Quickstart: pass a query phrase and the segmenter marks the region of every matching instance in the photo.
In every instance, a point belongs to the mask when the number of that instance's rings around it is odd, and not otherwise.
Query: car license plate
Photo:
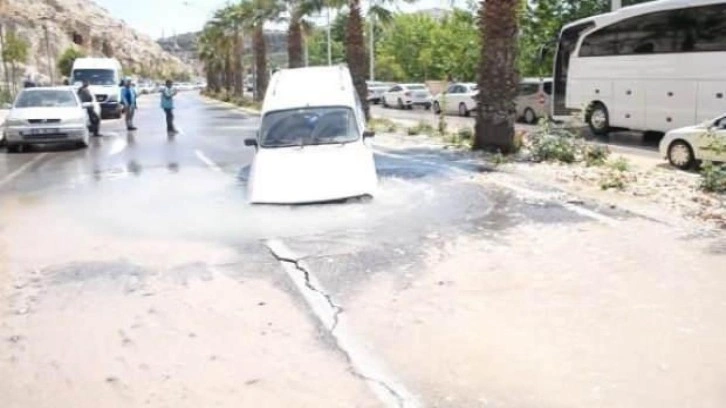
[[[26,135],[35,136],[39,135],[43,135],[54,134],[60,133],[60,130],[56,128],[35,128],[30,130],[23,133]]]

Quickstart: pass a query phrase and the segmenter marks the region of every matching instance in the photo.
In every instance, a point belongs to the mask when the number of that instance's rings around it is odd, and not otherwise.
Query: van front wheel
[[[610,129],[609,122],[609,114],[607,109],[604,104],[597,102],[591,105],[587,112],[586,120],[593,134],[600,136],[604,136],[608,134]]]

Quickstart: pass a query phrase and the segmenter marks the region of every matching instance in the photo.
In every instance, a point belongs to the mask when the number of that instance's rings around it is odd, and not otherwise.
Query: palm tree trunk
[[[256,94],[255,96],[257,101],[261,101],[264,97],[268,83],[268,74],[266,52],[266,45],[262,23],[259,26],[255,28],[253,43],[256,69],[255,73],[256,81]]]
[[[304,66],[303,53],[303,42],[301,22],[299,17],[295,11],[294,14],[291,18],[288,30],[288,62],[289,68],[296,68]]]
[[[226,53],[225,60],[225,79],[224,86],[228,93],[232,93],[234,89],[234,77],[233,68],[232,53],[229,48]]]
[[[243,56],[243,43],[240,30],[237,26],[235,26],[234,41],[234,91],[235,95],[239,96],[243,96],[244,90],[243,79],[244,81],[244,70],[242,58]]]
[[[481,0],[480,12],[481,57],[479,62],[478,83],[478,104],[473,149],[478,150],[483,149],[502,152],[506,154],[514,151],[514,125],[516,118],[515,98],[517,93],[518,74],[516,65],[518,28],[517,15],[521,0]]]
[[[369,108],[367,100],[367,86],[365,80],[368,69],[368,65],[366,55],[366,50],[363,32],[363,26],[360,5],[360,0],[349,0],[349,14],[346,33],[346,60],[351,73],[356,90],[363,106],[366,119],[370,118]]]

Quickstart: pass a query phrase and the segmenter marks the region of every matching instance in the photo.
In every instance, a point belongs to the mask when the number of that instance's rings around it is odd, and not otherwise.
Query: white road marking
[[[387,407],[404,408],[417,408],[422,406],[418,400],[401,382],[394,378],[382,362],[374,356],[369,347],[360,342],[353,333],[342,309],[333,303],[331,298],[323,288],[313,272],[301,265],[301,261],[281,240],[269,240],[267,245],[271,252],[282,264],[286,272],[295,285],[298,291],[304,298],[316,317],[334,339],[338,347],[346,356],[353,374],[366,382],[373,392]]]
[[[30,161],[24,164],[17,169],[6,176],[0,180],[0,188],[6,185],[19,176],[25,171],[32,166],[44,158],[49,154],[47,153],[41,153]]]
[[[218,172],[222,172],[222,169],[202,152],[203,151],[197,150],[195,150],[195,154],[199,160],[206,164],[211,170]]]

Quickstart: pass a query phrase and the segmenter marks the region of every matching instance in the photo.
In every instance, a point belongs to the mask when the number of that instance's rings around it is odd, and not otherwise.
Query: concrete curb
[[[258,116],[262,113],[255,109],[241,107],[232,103],[222,101],[200,94],[200,95],[206,102],[213,103],[231,108],[242,112],[251,115]]]

